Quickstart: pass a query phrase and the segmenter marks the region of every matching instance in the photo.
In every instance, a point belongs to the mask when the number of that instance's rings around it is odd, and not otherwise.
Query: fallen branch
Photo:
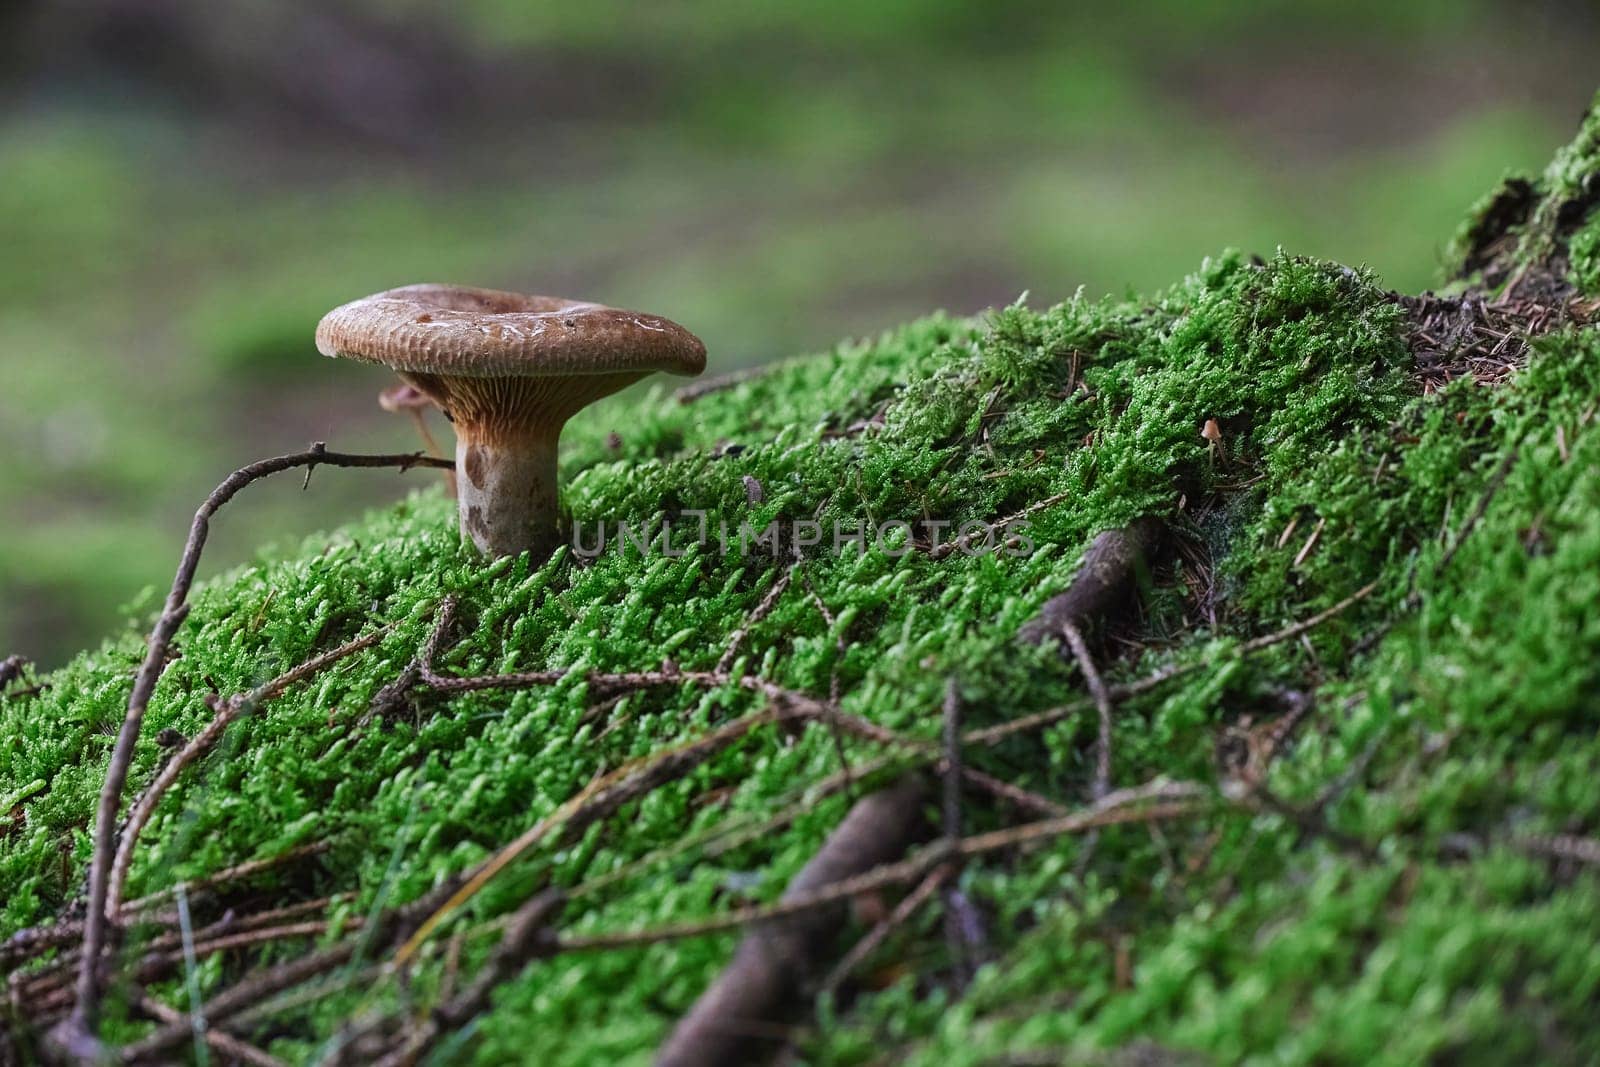
[[[720,1064],[745,1064],[783,1008],[817,968],[840,918],[837,908],[821,908],[766,921],[747,932],[728,967],[676,1027],[655,1058],[658,1067],[713,1067]],[[797,901],[889,862],[909,848],[921,829],[925,786],[913,777],[859,800],[846,817],[784,891],[783,901]]]
[[[330,452],[318,441],[309,450],[264,460],[239,469],[218,485],[197,510],[166,602],[148,640],[146,656],[137,673],[100,794],[95,825],[83,948],[75,1009],[52,1037],[59,1049],[74,1059],[99,1060],[106,1051],[94,1036],[101,993],[99,962],[106,940],[108,918],[107,903],[114,852],[118,811],[145,713],[165,665],[173,637],[189,612],[188,597],[209,532],[211,517],[247,485],[277,473],[303,467],[309,473],[320,465],[359,468],[396,467],[403,471],[418,466],[453,469],[454,463],[417,454],[363,455]]]
[[[1082,628],[1104,615],[1127,590],[1154,553],[1164,535],[1165,525],[1158,519],[1147,516],[1135,520],[1125,527],[1103,531],[1092,541],[1067,589],[1046,601],[1035,618],[1020,628],[1019,639],[1038,645],[1051,638],[1062,640],[1067,626]]]

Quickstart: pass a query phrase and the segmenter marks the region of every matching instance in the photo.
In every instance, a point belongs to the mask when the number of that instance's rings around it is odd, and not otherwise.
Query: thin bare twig
[[[122,831],[114,861],[107,897],[107,908],[113,912],[120,912],[123,891],[131,864],[132,854],[140,835],[163,796],[182,773],[217,742],[229,725],[279,696],[292,685],[313,677],[340,661],[374,645],[395,628],[391,623],[312,658],[250,691],[221,700],[207,699],[216,712],[215,717],[166,764],[155,780],[135,804]]]
[[[935,868],[908,894],[899,902],[891,913],[872,927],[839,961],[821,982],[819,992],[825,995],[833,995],[864,961],[876,951],[894,930],[904,925],[954,874],[954,867],[946,865]]]
[[[286,1067],[283,1061],[244,1041],[222,1030],[207,1028],[204,1032],[204,1040],[213,1049],[224,1056],[259,1067]],[[141,994],[136,1002],[140,1010],[158,1022],[174,1024],[186,1018],[184,1014],[146,994]]]
[[[694,402],[704,396],[729,389],[764,376],[772,370],[772,365],[767,364],[740,369],[707,379],[682,387],[675,391],[674,398],[681,404],[686,405]]]
[[[727,647],[714,669],[719,674],[725,674],[730,670],[749,631],[757,625],[772,611],[792,580],[797,567],[791,566],[783,571],[748,617],[732,634]]]
[[[201,1016],[214,1027],[256,1006],[269,997],[302,984],[346,964],[366,944],[403,936],[420,917],[432,911],[441,899],[453,891],[457,883],[452,879],[417,900],[385,911],[372,921],[371,928],[300,957],[251,974],[235,985],[214,996],[202,1006]],[[133,1063],[154,1058],[183,1042],[191,1032],[190,1015],[184,1013],[122,1051],[123,1061]]]
[[[1158,781],[1145,786],[1112,792],[1101,805],[1057,819],[1045,820],[965,838],[954,852],[940,840],[910,859],[877,867],[861,875],[821,889],[805,897],[736,909],[706,920],[634,930],[566,937],[559,939],[563,951],[594,951],[641,946],[714,934],[766,920],[798,914],[892,886],[916,881],[937,866],[948,862],[1102,827],[1177,818],[1199,813],[1211,806],[1206,789],[1189,783]]]
[[[419,1019],[409,1019],[402,1015],[381,1017],[345,1035],[336,1049],[322,1061],[324,1067],[347,1064],[371,1064],[375,1067],[400,1067],[417,1063],[444,1034],[462,1026],[487,1008],[495,988],[516,975],[531,961],[554,952],[555,940],[549,925],[565,904],[565,895],[558,889],[547,889],[533,896],[514,913],[498,946],[467,988],[455,995],[443,997],[443,1002]]]
[[[1111,786],[1112,734],[1113,726],[1111,697],[1097,669],[1083,636],[1076,625],[1070,622],[1063,625],[1062,634],[1077,662],[1092,696],[1098,715],[1098,725],[1094,776],[1091,788],[1091,800],[1097,802],[1104,798]]]
[[[555,811],[532,826],[470,872],[461,886],[428,917],[396,954],[395,963],[403,965],[439,925],[517,857],[558,827],[570,834],[577,833],[630,800],[649,791],[659,782],[669,780],[743,738],[758,725],[776,721],[777,715],[769,709],[731,722],[707,735],[625,765],[595,780]]]
[[[1387,740],[1387,731],[1380,731],[1377,735],[1352,762],[1349,768],[1320,792],[1312,804],[1313,809],[1324,812],[1329,807],[1362,778],[1384,742]]]
[[[1512,845],[1525,853],[1551,858],[1569,860],[1593,866],[1600,866],[1600,839],[1562,834],[1551,835],[1523,834],[1511,838]]]
[[[1034,815],[1049,818],[1060,817],[1069,814],[1069,809],[1055,801],[1019,786],[965,765],[961,772],[963,782],[968,785]]]
[[[97,809],[83,949],[75,1008],[55,1037],[60,1048],[74,1058],[98,1059],[105,1051],[94,1036],[101,993],[100,959],[106,938],[108,918],[107,902],[120,804],[146,710],[164,668],[174,635],[189,613],[188,599],[213,515],[247,485],[274,474],[304,466],[308,474],[319,465],[359,468],[396,467],[402,471],[419,466],[453,470],[454,463],[417,454],[363,455],[331,452],[319,441],[308,450],[260,461],[239,469],[218,485],[197,510],[167,600],[149,639],[145,659],[138,670],[108,766]]]
[[[321,931],[304,924],[290,924],[283,921],[322,910],[339,897],[327,897],[273,909],[238,919],[230,912],[221,919],[195,932],[192,944],[197,957],[263,942],[310,935]],[[142,946],[143,955],[131,972],[137,982],[149,983],[183,960],[181,930],[159,935]],[[77,957],[74,952],[65,955],[51,967],[30,975],[22,993],[23,998],[47,997],[65,989],[69,983],[64,979],[67,972],[75,968]]]
[[[835,658],[830,670],[828,702],[834,707],[840,707],[842,697],[839,665],[848,652],[844,631],[835,634]],[[830,630],[837,626],[837,618],[828,608],[801,564],[797,562],[794,569],[799,572],[812,602]],[[850,770],[850,761],[839,729],[830,723],[829,733],[842,771],[848,774]]]
[[[1239,645],[1237,651],[1242,654],[1249,654],[1294,639],[1342,613],[1371,594],[1380,584],[1378,580],[1374,580],[1332,606],[1276,632],[1246,641]]]
[[[985,549],[996,532],[1005,530],[1039,511],[1048,509],[1072,497],[1075,493],[1059,493],[1032,503],[1018,511],[990,522],[984,523],[981,531],[975,530],[930,548],[928,555],[929,559],[937,561],[947,558],[958,550],[965,552],[978,537],[979,532],[983,534]]]
[[[274,856],[239,863],[212,874],[186,881],[186,890],[192,897],[203,891],[232,883],[298,860],[318,855],[329,850],[334,842],[325,839],[301,845]],[[125,921],[128,916],[147,911],[174,895],[176,886],[157,890],[124,904],[119,915],[120,921]]]
[[[993,726],[969,731],[963,741],[970,745],[992,745],[1012,736],[1033,731],[1066,719],[1093,706],[1092,700],[1078,700]],[[1248,655],[1296,638],[1345,611],[1371,594],[1380,583],[1374,581],[1332,606],[1274,633],[1247,640],[1236,647],[1237,654]],[[1132,682],[1107,686],[1107,693],[1113,704],[1145,693],[1175,678],[1191,673],[1208,664],[1201,661],[1170,665]]]
[[[944,756],[942,764],[942,835],[947,845],[952,851],[957,848],[962,835],[962,800],[963,762],[961,756],[961,731],[962,701],[956,678],[952,676],[947,679],[941,719],[941,731]],[[970,979],[972,968],[962,915],[964,902],[956,888],[947,882],[943,888],[944,898],[943,919],[944,935],[957,981],[963,988]]]

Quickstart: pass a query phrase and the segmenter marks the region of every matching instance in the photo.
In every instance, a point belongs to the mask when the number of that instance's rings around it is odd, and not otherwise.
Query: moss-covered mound
[[[219,1028],[293,1063],[338,1055],[342,1023],[391,1013],[401,1026],[465,988],[496,947],[501,917],[550,884],[570,892],[555,929],[568,938],[702,920],[776,897],[862,792],[936,756],[947,680],[955,680],[969,732],[1065,705],[1049,724],[963,744],[965,763],[1028,794],[1021,804],[978,790],[963,795],[964,832],[996,830],[1091,801],[1098,719],[1075,658],[1017,638],[1099,532],[1154,515],[1170,530],[1136,600],[1090,633],[1090,652],[1110,683],[1168,675],[1115,703],[1109,747],[1114,788],[1165,778],[1205,784],[1214,796],[1201,812],[985,852],[892,932],[836,994],[799,1004],[778,1044],[808,1063],[1132,1062],[1146,1055],[1231,1063],[1591,1062],[1600,1055],[1600,881],[1600,735],[1600,331],[1587,325],[1600,284],[1600,110],[1543,177],[1509,182],[1462,231],[1456,296],[1399,298],[1361,271],[1281,254],[1266,262],[1228,253],[1149,301],[1070,301],[1041,312],[1013,306],[975,322],[936,316],[683,402],[661,391],[575,422],[564,445],[565,506],[589,548],[603,523],[610,543],[597,557],[477,564],[460,551],[451,501],[437,490],[201,587],[144,725],[123,811],[227,697],[385,624],[380,639],[241,717],[163,796],[132,854],[129,919],[100,1030],[129,1044],[153,1031],[148,997],[183,1010],[317,946],[356,941],[353,957],[305,985],[259,999]],[[135,631],[0,700],[0,936],[80,915],[96,797],[144,642]],[[642,1063],[729,959],[736,931],[535,959],[432,1047],[434,1062]],[[401,980],[375,918],[476,866],[611,772],[770,708],[772,687],[811,695],[931,750],[810,723],[763,722],[573,835],[556,824],[424,939]],[[25,1057],[70,1002],[71,946],[32,932],[3,950],[12,1006],[2,1047]],[[547,684],[449,694],[407,675],[449,596],[459,605],[436,656],[443,675],[566,670]],[[594,673],[663,669],[728,677],[594,692]],[[676,519],[670,553],[616,542],[617,523],[652,532]],[[1372,584],[1370,592],[1289,640],[1249,643],[1338,604]],[[837,958],[903,890],[901,886],[840,929]],[[975,970],[956,959],[941,913],[954,908]],[[941,549],[965,524],[1003,521],[995,536]],[[320,471],[311,492],[363,475]],[[181,921],[169,890],[187,881]]]

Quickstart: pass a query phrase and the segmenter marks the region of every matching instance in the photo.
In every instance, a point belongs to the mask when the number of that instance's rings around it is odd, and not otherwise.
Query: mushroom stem
[[[547,560],[562,543],[558,525],[557,444],[559,429],[510,437],[479,434],[457,423],[457,495],[461,533],[483,553],[493,558],[531,552],[534,564]]]

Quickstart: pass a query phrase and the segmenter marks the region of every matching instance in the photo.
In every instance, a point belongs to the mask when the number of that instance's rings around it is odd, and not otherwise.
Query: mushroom
[[[482,553],[496,557],[531,552],[536,562],[548,558],[558,546],[557,444],[562,427],[579,409],[658,370],[693,377],[704,369],[705,351],[701,341],[684,328],[662,317],[571,300],[460,286],[421,284],[385,291],[338,307],[321,319],[315,336],[321,354],[387,365],[444,411],[456,429],[457,496],[461,531]]]
[[[385,389],[379,393],[378,404],[385,412],[409,414],[430,456],[442,458],[443,453],[428,425],[424,412],[436,406],[432,400],[411,385],[402,383]],[[454,472],[446,469],[443,473],[448,493],[453,497],[456,493]]]
[[[1200,436],[1207,441],[1208,462],[1214,462],[1219,453],[1223,461],[1227,463],[1227,456],[1223,435],[1217,422],[1214,418],[1208,418],[1203,425],[1200,432]]]

